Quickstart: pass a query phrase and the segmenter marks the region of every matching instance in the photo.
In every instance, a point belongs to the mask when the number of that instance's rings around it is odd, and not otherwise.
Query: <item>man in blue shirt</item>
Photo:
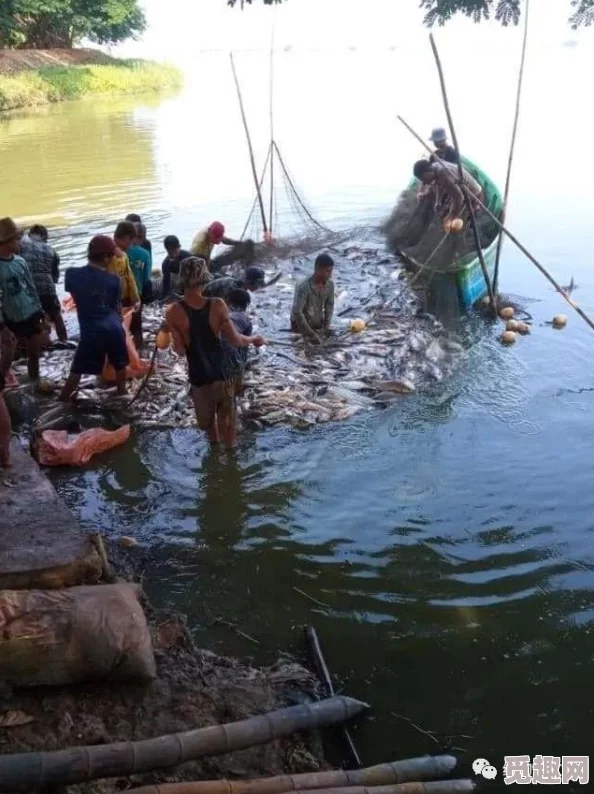
[[[144,226],[137,223],[135,226],[137,231],[137,235],[133,243],[127,251],[128,261],[136,283],[141,301],[143,302],[150,297],[151,287],[151,277],[152,259],[151,255],[141,244]],[[142,306],[134,313],[130,327],[130,331],[133,337],[137,349],[141,348],[143,342],[142,321]]]
[[[2,218],[0,222],[0,292],[4,322],[7,328],[19,339],[26,340],[28,359],[28,374],[31,381],[39,380],[39,359],[44,340],[43,331],[43,312],[37,291],[29,267],[23,258],[19,256],[21,232],[11,218]]]
[[[112,238],[100,235],[91,239],[88,250],[88,266],[67,269],[65,276],[65,289],[72,294],[76,305],[80,329],[80,340],[74,358],[70,374],[60,396],[63,401],[68,400],[77,388],[83,374],[100,375],[103,370],[106,358],[115,370],[118,395],[126,393],[126,368],[129,361],[124,330],[119,313],[121,284],[118,277],[106,271],[117,250]]]

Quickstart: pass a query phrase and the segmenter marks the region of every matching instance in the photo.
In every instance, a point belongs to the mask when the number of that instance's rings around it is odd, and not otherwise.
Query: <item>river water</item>
[[[508,350],[498,345],[497,330],[471,320],[474,344],[463,370],[428,393],[408,397],[385,410],[310,432],[276,429],[244,434],[233,457],[212,455],[194,430],[138,433],[125,448],[94,461],[81,472],[55,472],[56,486],[86,526],[140,540],[147,591],[156,604],[185,611],[198,642],[217,650],[270,661],[279,650],[303,652],[302,625],[317,626],[330,666],[346,691],[373,704],[373,717],[355,735],[366,764],[453,747],[468,761],[480,755],[501,768],[504,754],[587,754],[591,750],[594,598],[593,492],[590,468],[594,430],[593,334],[567,306],[569,325],[560,333],[545,323],[565,305],[533,267],[507,242],[502,265],[502,288],[519,299],[534,319],[533,333]],[[188,84],[179,96],[72,103],[4,119],[0,124],[4,211],[25,222],[47,222],[66,265],[82,261],[89,234],[111,228],[129,210],[142,213],[159,258],[163,234],[176,232],[186,245],[194,231],[215,218],[224,220],[231,234],[240,232],[253,198],[245,146],[225,55],[198,55],[188,66]],[[284,52],[277,58],[276,135],[285,158],[319,219],[336,229],[378,221],[387,213],[421,149],[393,119],[398,111],[425,135],[443,119],[435,79],[426,51],[413,48],[382,52]],[[594,311],[594,277],[590,251],[592,162],[588,154],[589,108],[576,75],[584,75],[592,57],[580,48],[544,45],[531,55],[508,224],[565,285],[573,276],[579,287],[573,296],[588,311]],[[480,80],[444,45],[444,57],[462,148],[502,185],[506,164],[517,48],[488,59],[478,48],[467,52],[484,66]],[[260,164],[267,141],[266,54],[237,55]],[[258,645],[212,623],[216,618],[236,622]]]

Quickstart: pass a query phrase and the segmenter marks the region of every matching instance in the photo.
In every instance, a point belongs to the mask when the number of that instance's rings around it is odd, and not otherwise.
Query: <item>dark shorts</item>
[[[128,365],[129,360],[124,329],[122,327],[110,331],[102,330],[101,332],[82,335],[74,356],[71,373],[79,375],[87,374],[92,375],[100,375],[103,370],[106,358],[116,371],[123,369]]]
[[[18,339],[28,339],[39,334],[43,331],[43,323],[44,317],[43,312],[37,312],[25,320],[20,322],[12,322],[6,321],[6,325]]]
[[[52,321],[61,314],[61,308],[60,303],[56,295],[49,295],[40,295],[40,300],[43,311],[47,316]]]
[[[235,380],[220,381],[201,387],[192,386],[191,392],[199,428],[206,431],[213,426],[216,417],[222,422],[235,420]]]

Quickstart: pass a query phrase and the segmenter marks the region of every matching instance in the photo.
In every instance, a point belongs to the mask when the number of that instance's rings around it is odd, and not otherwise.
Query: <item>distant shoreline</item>
[[[0,112],[38,106],[66,100],[81,99],[93,96],[136,94],[158,91],[181,86],[183,79],[182,71],[173,66],[144,60],[132,60],[118,59],[94,49],[74,49],[70,50],[0,50]]]

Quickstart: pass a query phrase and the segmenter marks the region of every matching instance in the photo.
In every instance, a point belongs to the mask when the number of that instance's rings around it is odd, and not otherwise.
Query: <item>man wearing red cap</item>
[[[223,267],[241,259],[245,261],[246,266],[250,264],[253,258],[253,244],[252,240],[237,241],[225,236],[225,226],[216,220],[208,227],[198,232],[192,242],[190,249],[191,254],[206,260],[210,273],[217,273]],[[213,259],[212,254],[214,247],[220,244],[230,246],[232,250]]]
[[[107,271],[118,251],[116,244],[110,237],[99,235],[90,240],[88,251],[88,266],[68,268],[65,274],[65,289],[72,294],[76,305],[80,329],[80,339],[69,375],[60,397],[64,401],[68,400],[77,388],[83,374],[100,375],[103,369],[106,357],[115,370],[118,395],[126,392],[126,371],[128,356],[125,334],[120,317],[121,289],[120,279]]]

